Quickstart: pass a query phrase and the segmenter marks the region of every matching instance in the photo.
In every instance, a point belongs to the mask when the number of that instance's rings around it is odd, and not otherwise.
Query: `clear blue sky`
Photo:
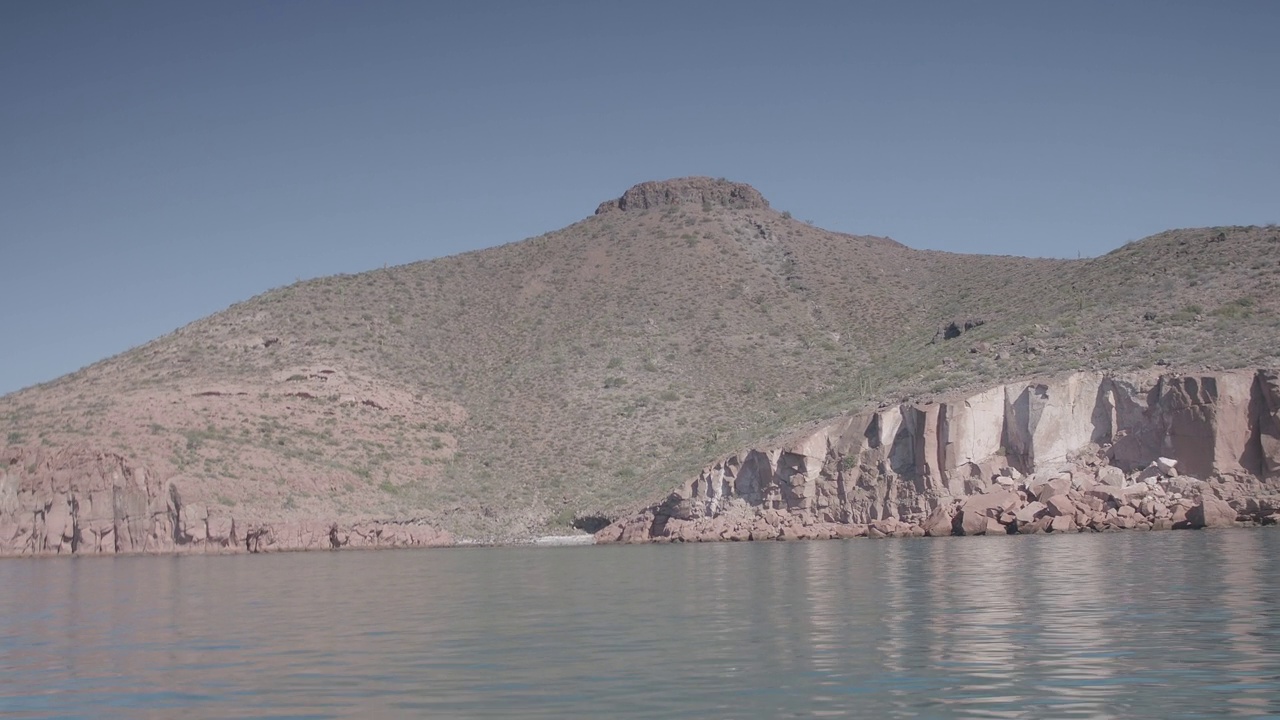
[[[1087,257],[1170,227],[1280,222],[1280,2],[1078,1],[944,2],[555,2],[185,2],[59,2],[7,0],[0,13],[0,393],[44,381],[131,347],[255,294],[303,278],[381,267],[509,242],[568,225],[638,181],[702,173],[752,183],[779,209],[833,230],[887,235],[914,247],[1006,254]]]

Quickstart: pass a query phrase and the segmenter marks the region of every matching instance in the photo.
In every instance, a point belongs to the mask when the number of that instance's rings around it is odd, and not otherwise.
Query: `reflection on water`
[[[338,717],[342,716],[715,718],[855,716],[864,717],[1124,718],[1128,717],[1280,716],[1280,532],[1240,531],[639,547],[484,549],[259,556],[0,561],[0,714],[22,717],[198,717]]]

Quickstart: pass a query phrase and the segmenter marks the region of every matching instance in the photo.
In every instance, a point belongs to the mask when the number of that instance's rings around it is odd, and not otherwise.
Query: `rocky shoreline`
[[[774,447],[748,449],[717,461],[664,499],[607,526],[593,536],[532,538],[521,544],[642,543],[1044,533],[1225,527],[1280,523],[1280,371],[1263,369],[1194,374],[1146,373],[1123,375],[1079,372],[1044,381],[1006,384],[972,395],[889,405],[819,424]],[[162,478],[116,453],[80,449],[48,450],[36,447],[0,450],[0,556],[267,552],[499,544],[457,539],[425,518],[265,516],[186,498],[208,498],[208,489],[183,478]]]
[[[880,519],[868,523],[804,522],[804,518],[773,509],[758,513],[727,513],[712,519],[681,520],[668,517],[664,521],[645,518],[611,526],[597,535],[598,544],[787,540],[996,535],[1196,529],[1280,525],[1280,498],[1270,495],[1258,497],[1243,495],[1229,482],[1207,482],[1189,478],[1163,476],[1127,486],[1112,486],[1066,472],[1052,479],[998,484],[998,488],[943,506],[920,520]],[[1220,495],[1236,491],[1229,502]],[[1013,481],[1017,471],[1001,477]]]
[[[660,501],[597,532],[599,543],[727,541],[928,535],[966,535],[1218,527],[1280,521],[1280,371],[1261,369],[1182,374],[1159,371],[1121,375],[1081,371],[1042,381],[1013,383],[938,401],[908,401],[822,423],[775,446],[749,449],[721,459]]]

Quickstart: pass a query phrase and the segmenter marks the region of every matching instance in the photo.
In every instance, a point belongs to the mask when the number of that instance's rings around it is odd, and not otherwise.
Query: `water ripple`
[[[222,557],[132,558],[0,563],[0,713],[18,717],[171,717],[180,709],[196,716],[326,718],[351,716],[709,718],[860,716],[894,718],[1179,718],[1280,716],[1280,532],[1239,531],[644,547],[505,549]]]

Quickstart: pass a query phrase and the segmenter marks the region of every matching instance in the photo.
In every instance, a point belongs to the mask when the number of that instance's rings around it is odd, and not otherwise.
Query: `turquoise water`
[[[1258,530],[624,547],[510,548],[292,554],[261,556],[96,558],[0,561],[0,713],[13,717],[246,718],[251,717],[668,718],[865,717],[1047,718],[1280,716],[1280,531]]]

